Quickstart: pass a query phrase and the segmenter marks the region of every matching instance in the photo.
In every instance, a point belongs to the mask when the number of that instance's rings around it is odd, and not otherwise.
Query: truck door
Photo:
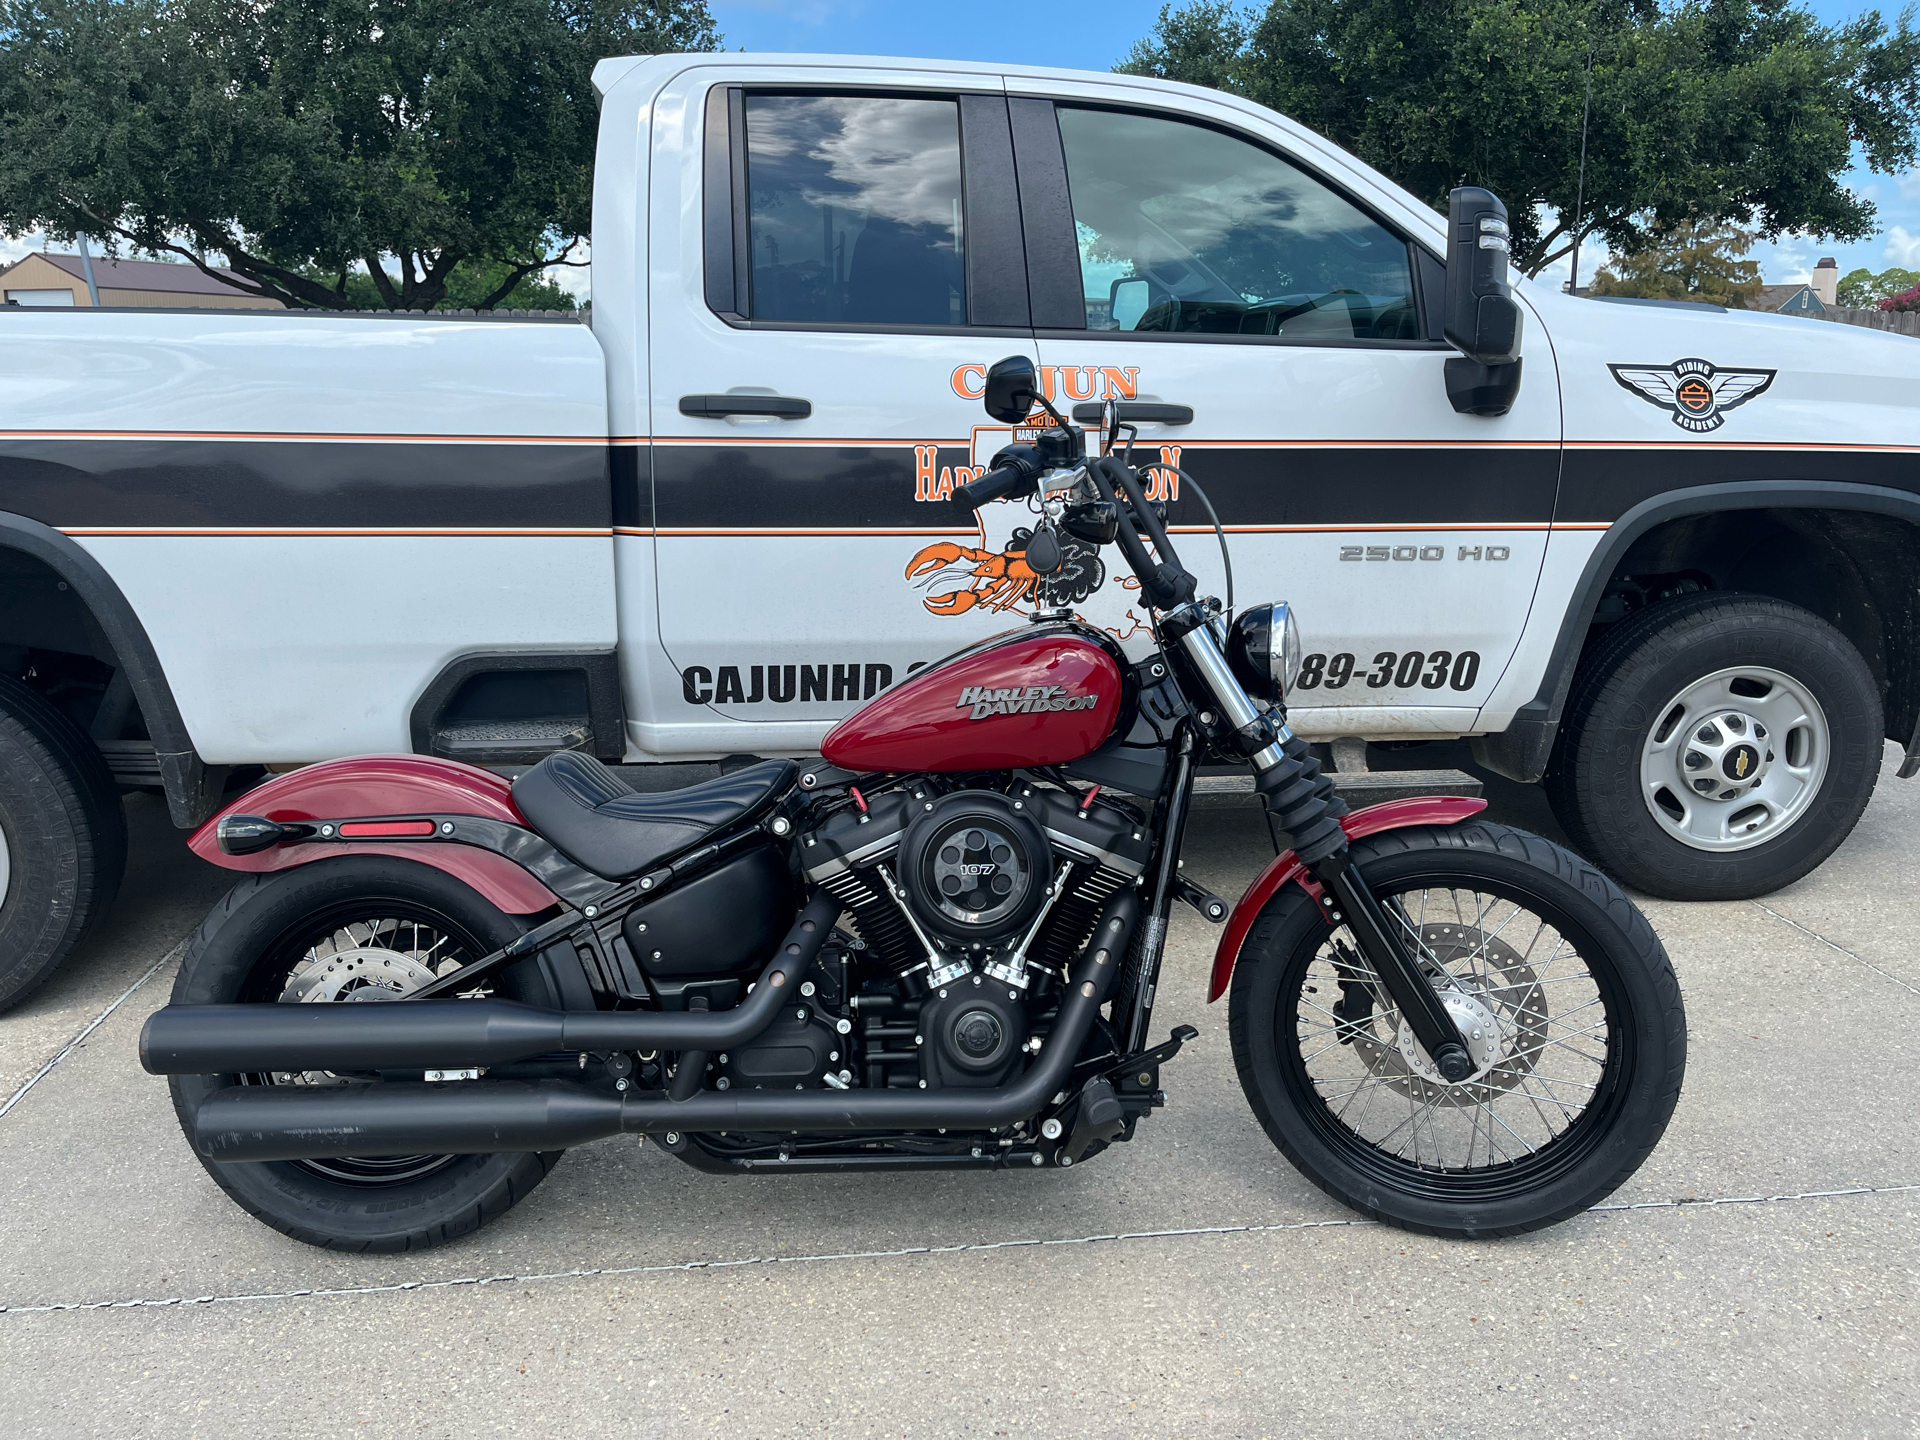
[[[1560,414],[1551,351],[1537,325],[1526,332],[1525,382],[1510,414],[1491,420],[1455,413],[1446,396],[1438,307],[1444,274],[1439,260],[1351,190],[1302,163],[1243,114],[1197,103],[1179,116],[1113,107],[1111,87],[1013,80],[1010,97],[1023,197],[1061,197],[1050,214],[1029,203],[1025,218],[1042,375],[1056,404],[1092,419],[1108,394],[1146,406],[1139,434],[1145,454],[1190,472],[1211,500],[1230,539],[1239,601],[1288,599],[1298,610],[1309,655],[1293,699],[1296,728],[1311,736],[1465,734],[1518,644],[1538,577],[1557,484]],[[1213,530],[1189,485],[1165,470],[1154,481],[1188,564],[1213,594],[1226,595]],[[1124,635],[1140,624],[1132,594],[1108,582],[1089,612]]]
[[[1001,558],[978,555],[972,519],[950,501],[951,490],[986,463],[973,444],[984,367],[1003,354],[1033,352],[1006,99],[997,76],[807,68],[801,90],[794,69],[702,68],[683,76],[655,108],[655,131],[679,126],[678,145],[656,144],[650,244],[651,495],[661,644],[670,664],[653,680],[655,714],[680,717],[655,731],[649,750],[774,753],[813,750],[829,724],[940,655],[1009,623],[991,572]]]

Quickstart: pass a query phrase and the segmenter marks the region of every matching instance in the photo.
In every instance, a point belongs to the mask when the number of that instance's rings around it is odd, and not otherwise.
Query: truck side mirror
[[[1462,352],[1464,359],[1449,359],[1445,369],[1449,398],[1457,412],[1489,417],[1506,414],[1518,393],[1523,316],[1508,284],[1509,230],[1506,206],[1491,192],[1481,187],[1459,187],[1450,194],[1448,259],[1443,322],[1444,338]]]
[[[1029,415],[1039,395],[1038,377],[1033,362],[1025,355],[1011,355],[995,363],[987,370],[983,395],[984,408],[991,418],[1003,424],[1017,424]]]

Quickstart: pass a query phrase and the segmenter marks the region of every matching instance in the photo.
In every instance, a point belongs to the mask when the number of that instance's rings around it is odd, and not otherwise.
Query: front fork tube
[[[1159,852],[1143,925],[1130,1015],[1124,1017],[1123,1054],[1135,1054],[1145,1048],[1154,995],[1178,881],[1178,870],[1184,829],[1190,805],[1194,766],[1194,742],[1191,730],[1183,726],[1170,783]]]
[[[1475,1067],[1453,1017],[1409,951],[1394,922],[1345,850],[1312,871],[1323,886],[1321,909],[1329,924],[1347,923],[1361,951],[1444,1080],[1454,1084],[1469,1078]]]
[[[1322,908],[1330,922],[1347,922],[1361,950],[1443,1078],[1452,1084],[1466,1079],[1475,1068],[1459,1028],[1405,946],[1392,921],[1353,862],[1338,820],[1348,812],[1301,742],[1280,719],[1276,724],[1258,710],[1232,671],[1210,624],[1190,605],[1165,627],[1176,637],[1190,664],[1220,705],[1226,728],[1241,742],[1256,773],[1256,787],[1273,818],[1288,832],[1293,849],[1324,889]],[[1175,828],[1162,858],[1162,875],[1169,863],[1177,863],[1179,832]],[[1169,895],[1163,889],[1153,913],[1162,936]],[[1178,821],[1185,823],[1184,787]],[[1143,1036],[1133,1036],[1131,1048],[1139,1049]]]

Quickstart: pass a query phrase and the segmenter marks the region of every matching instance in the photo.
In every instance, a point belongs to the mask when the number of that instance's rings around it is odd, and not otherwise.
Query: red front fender
[[[1227,989],[1236,959],[1250,929],[1269,900],[1288,882],[1298,882],[1307,893],[1317,898],[1321,889],[1291,850],[1279,854],[1252,882],[1230,916],[1216,952],[1208,994],[1209,1003],[1218,999]],[[1489,802],[1476,797],[1418,797],[1378,804],[1353,812],[1340,822],[1350,841],[1390,829],[1414,826],[1456,824],[1484,810]]]
[[[402,845],[305,843],[278,846],[246,856],[230,856],[219,850],[216,831],[221,817],[235,811],[283,822],[361,816],[421,814],[470,815],[527,825],[512,803],[510,783],[492,772],[458,762],[417,755],[359,756],[320,763],[277,776],[247,792],[196,830],[188,846],[203,859],[226,868],[247,871],[275,871],[341,854],[398,856],[436,867],[464,882],[506,914],[534,914],[559,903],[557,897],[530,873],[500,854],[460,844],[412,843]]]

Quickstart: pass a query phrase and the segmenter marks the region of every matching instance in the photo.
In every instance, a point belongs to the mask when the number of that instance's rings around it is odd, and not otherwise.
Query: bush
[[[1878,308],[1883,311],[1901,313],[1920,311],[1920,284],[1899,293],[1879,301]]]

